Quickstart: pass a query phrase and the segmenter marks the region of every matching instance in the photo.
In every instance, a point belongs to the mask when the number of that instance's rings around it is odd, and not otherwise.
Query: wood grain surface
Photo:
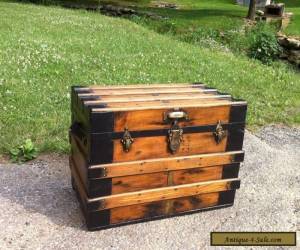
[[[171,108],[172,109],[152,110],[142,110],[127,112],[116,112],[114,122],[114,131],[119,132],[124,131],[125,127],[130,131],[150,130],[166,128],[170,128],[172,126],[168,123],[164,123],[164,114],[167,112],[171,112],[175,109]],[[211,124],[216,124],[219,120],[223,123],[227,123],[229,119],[230,109],[229,104],[224,106],[209,107],[199,108],[192,108],[181,109],[188,115],[189,119],[188,121],[180,121],[179,125],[183,127],[188,126],[197,126]]]
[[[86,88],[88,88],[92,90],[107,90],[116,89],[120,90],[125,89],[147,89],[166,88],[196,88],[202,88],[206,86],[204,83],[179,83],[167,83],[163,84],[157,83],[154,83],[150,84],[139,84],[121,85],[122,84],[116,85],[109,85],[103,86],[95,85],[91,85]]]
[[[190,156],[186,156],[165,158],[148,159],[146,160],[136,161],[117,163],[97,165],[93,165],[89,167],[91,173],[94,169],[96,173],[97,169],[104,169],[107,175],[103,176],[96,175],[92,178],[106,178],[122,176],[131,175],[151,173],[165,171],[177,170],[195,168],[199,168],[229,164],[233,162],[238,162],[240,161],[235,159],[237,155],[242,155],[245,153],[242,151],[235,151],[231,152],[218,153],[206,154],[199,154]],[[102,170],[97,172],[103,172]]]
[[[129,152],[124,152],[122,145],[118,139],[114,141],[114,149],[113,162],[123,162],[128,161],[149,159],[165,157],[170,157],[174,156],[168,148],[167,136],[158,136],[156,137],[143,137],[135,138],[134,143],[133,143]],[[208,132],[209,133],[201,133],[183,134],[183,140],[177,152],[176,151],[176,156],[190,155],[206,153],[224,152],[226,150],[227,136],[218,144],[216,142],[212,133]]]
[[[162,201],[158,201],[149,203],[128,206],[126,207],[111,208],[110,221],[111,224],[134,220],[156,216],[175,214],[179,212],[214,206],[218,204],[219,193],[208,193],[210,194],[205,194],[193,196],[174,199]],[[171,209],[166,209],[169,207]]]
[[[198,94],[180,94],[182,95],[174,94],[162,94],[152,95],[154,94],[146,95],[148,94],[142,95],[118,96],[99,96],[97,100],[92,100],[84,101],[84,104],[88,105],[105,104],[115,103],[134,102],[147,102],[151,101],[154,102],[158,102],[176,100],[208,100],[206,99],[218,100],[226,98],[230,99],[232,97],[229,95],[217,95],[201,93],[200,94],[196,93]]]
[[[97,207],[93,207],[93,209],[98,210],[108,209],[118,207],[127,206],[135,204],[139,204],[161,200],[167,200],[176,198],[196,195],[206,193],[210,193],[230,190],[235,188],[239,186],[239,179],[234,178],[234,179],[219,180],[195,183],[162,188],[159,188],[127,193],[119,194],[92,199],[87,200],[89,203],[96,202],[96,204],[102,204]]]

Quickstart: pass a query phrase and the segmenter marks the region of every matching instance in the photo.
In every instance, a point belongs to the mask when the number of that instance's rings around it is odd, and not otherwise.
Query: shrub
[[[15,162],[19,163],[31,160],[37,157],[37,150],[36,148],[30,139],[27,139],[23,144],[17,147],[10,150],[10,157],[13,162]]]
[[[249,44],[248,55],[252,58],[258,59],[264,63],[268,64],[275,60],[278,56],[280,52],[280,47],[278,43],[276,38],[275,31],[272,26],[268,25],[264,23],[259,23],[253,28],[247,32],[247,36],[249,40]]]

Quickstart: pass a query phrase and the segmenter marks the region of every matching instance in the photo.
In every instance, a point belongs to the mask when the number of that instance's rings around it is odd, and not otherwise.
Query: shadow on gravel
[[[18,206],[22,206],[27,212],[34,213],[38,213],[46,216],[51,222],[63,227],[73,227],[81,230],[85,230],[84,221],[79,208],[74,191],[72,190],[69,177],[68,161],[65,159],[50,164],[42,160],[37,160],[29,165],[9,165],[6,167],[0,167],[1,184],[0,185],[0,195],[1,197],[9,200]]]

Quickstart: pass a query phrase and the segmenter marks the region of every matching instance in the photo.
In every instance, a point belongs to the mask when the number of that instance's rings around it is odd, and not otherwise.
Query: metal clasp
[[[134,141],[134,140],[131,136],[127,128],[126,127],[123,135],[123,136],[121,140],[122,146],[123,144],[123,149],[125,152],[129,152],[130,149],[132,144]]]
[[[168,132],[168,145],[171,152],[173,154],[177,152],[179,148],[181,143],[183,140],[183,129],[180,128],[177,124],[177,120],[175,120],[171,128]]]
[[[213,133],[216,143],[219,144],[227,135],[227,131],[224,130],[221,124],[221,123],[220,119],[217,124],[215,132]]]
[[[170,123],[172,124],[170,129],[168,132],[168,145],[169,149],[171,152],[173,154],[177,152],[183,139],[183,129],[180,128],[178,124],[179,121],[189,121],[188,113],[178,108],[173,108],[175,109],[165,112],[164,113],[163,121],[166,123]]]

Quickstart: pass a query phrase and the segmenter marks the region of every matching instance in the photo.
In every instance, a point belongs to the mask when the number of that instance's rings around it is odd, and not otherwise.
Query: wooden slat
[[[87,174],[88,166],[87,162],[86,157],[81,149],[80,150],[79,144],[76,140],[74,136],[71,136],[71,154],[70,159],[75,167],[76,166],[81,177],[81,179],[85,186],[87,186],[88,177]]]
[[[130,192],[137,191],[145,189],[151,189],[156,188],[163,187],[167,186],[168,173],[166,172],[161,172],[157,173],[154,173],[142,175],[137,175],[121,177],[117,177],[112,179],[112,194],[116,194]]]
[[[197,91],[191,91],[183,89],[178,92],[170,91],[163,89],[160,90],[155,92],[156,93],[152,93],[149,91],[145,92],[133,93],[128,92],[128,93],[119,92],[119,93],[112,95],[107,95],[106,93],[96,92],[88,92],[80,93],[76,94],[80,97],[89,96],[101,96],[101,98],[108,98],[112,99],[117,98],[135,97],[156,96],[177,96],[184,95],[182,96],[189,95],[217,95],[218,91],[215,89],[200,89]]]
[[[168,100],[148,101],[140,101],[120,102],[110,102],[106,103],[106,108],[131,108],[133,107],[138,108],[142,108],[147,109],[148,107],[150,108],[154,106],[161,107],[159,106],[170,105],[174,107],[179,106],[183,106],[187,104],[192,103],[194,104],[194,106],[200,105],[213,104],[215,105],[220,103],[223,104],[228,104],[232,102],[229,100],[212,98],[210,99],[198,99],[200,98],[192,100],[188,99]]]
[[[162,188],[153,189],[114,195],[91,199],[88,200],[88,203],[96,202],[100,206],[98,207],[93,206],[93,210],[100,210],[131,205],[135,204],[139,204],[161,200],[167,200],[176,198],[189,196],[207,193],[219,192],[224,191],[231,190],[239,187],[240,180],[235,178],[235,179],[218,180],[214,181],[202,182]]]
[[[69,165],[71,172],[72,177],[73,177],[76,184],[76,188],[83,202],[85,209],[87,209],[87,204],[89,199],[88,198],[85,190],[84,189],[83,182],[81,178],[80,178],[77,170],[76,169],[73,159],[70,156],[69,161]]]
[[[156,216],[164,215],[165,214],[165,210],[166,202],[168,201],[158,201],[154,202],[143,204],[134,205],[123,207],[112,208],[111,210],[110,219],[110,223],[112,224],[135,220],[145,218]]]
[[[115,208],[111,209],[110,220],[111,224],[134,220],[156,216],[175,214],[181,212],[191,210],[218,205],[219,193],[208,193],[210,194],[205,194],[188,197],[173,199],[175,200],[160,201],[148,203]],[[173,206],[167,213],[166,208],[168,202],[172,202]]]
[[[129,131],[148,130],[161,129],[170,128],[170,124],[163,121],[164,113],[174,109],[174,107],[170,109],[148,110],[136,110],[129,112],[119,112],[115,113],[114,124],[114,132],[121,132],[125,130],[123,129],[128,127]],[[197,126],[211,124],[217,124],[219,120],[223,123],[228,123],[230,114],[230,105],[223,105],[223,106],[195,108],[193,107],[182,109],[188,114],[189,120],[187,121],[182,121],[178,124],[182,127],[191,126]]]
[[[170,186],[186,184],[199,182],[206,181],[222,179],[223,167],[227,166],[214,166],[212,167],[200,168],[196,168],[185,170],[181,170],[165,172],[161,172],[155,173],[129,176],[119,177],[112,178],[112,194],[116,194],[136,191],[156,188],[160,188]],[[101,181],[101,178],[95,181]]]
[[[123,162],[128,161],[150,159],[164,157],[172,157],[173,155],[168,148],[168,144],[166,136],[157,136],[155,137],[143,137],[135,138],[135,140],[131,147],[130,151],[125,153],[122,145],[119,140],[114,140],[114,147],[113,162]],[[198,154],[205,153],[210,153],[223,152],[226,150],[227,138],[226,136],[218,145],[216,142],[212,133],[208,132],[209,133],[201,133],[183,134],[183,140],[176,154],[178,156]]]
[[[206,154],[177,157],[163,158],[149,159],[151,160],[134,161],[122,163],[114,163],[110,164],[94,165],[90,167],[90,171],[101,169],[105,170],[106,176],[99,176],[94,178],[106,178],[122,176],[131,175],[151,173],[164,171],[168,171],[185,169],[189,169],[197,167],[199,168],[229,164],[235,161],[234,159],[236,154],[242,154],[244,151],[235,151],[231,152]]]
[[[203,86],[175,86],[155,87],[147,87],[139,86],[141,87],[129,88],[106,88],[100,87],[100,89],[98,88],[90,88],[91,91],[97,93],[111,93],[112,95],[118,93],[122,92],[123,93],[155,93],[161,91],[172,91],[170,92],[185,90],[190,90],[192,91],[197,90],[194,92],[198,92],[205,89]]]
[[[109,85],[105,86],[93,85],[89,86],[88,88],[95,90],[97,89],[101,90],[110,89],[145,89],[150,88],[148,89],[159,88],[181,88],[194,87],[198,87],[202,88],[207,85],[203,84],[198,84],[180,83],[171,83],[169,84],[146,84],[128,85]]]
[[[211,103],[192,103],[194,102],[186,103],[175,104],[173,103],[164,103],[157,105],[151,105],[147,106],[139,105],[123,107],[118,107],[98,108],[93,108],[92,111],[95,112],[102,112],[129,111],[145,110],[164,109],[171,109],[175,107],[178,108],[195,108],[216,107],[222,106],[241,105],[246,105],[247,103],[243,101],[231,102],[222,100],[222,101]]]
[[[195,168],[184,170],[177,170],[173,172],[172,173],[172,184],[175,185],[180,185],[190,183],[194,183],[204,181],[215,180],[222,179],[223,167],[224,166],[212,166],[214,167],[200,168]]]
[[[170,96],[162,96],[164,97],[156,96],[158,97],[152,96],[132,97],[133,96],[125,97],[118,97],[110,98],[100,97],[99,100],[85,101],[84,103],[88,105],[92,105],[101,104],[106,103],[104,104],[114,103],[135,102],[150,102],[148,101],[157,102],[165,101],[178,100],[211,100],[220,100],[220,98],[231,98],[231,96],[229,95],[202,95],[197,94],[193,95],[186,95],[180,96],[176,95]]]
[[[103,96],[106,95],[125,95],[144,94],[149,93],[147,94],[170,93],[179,93],[177,92],[186,93],[192,93],[211,92],[216,92],[216,89],[212,89],[192,88],[164,88],[162,89],[146,89],[126,90],[92,90],[93,93]]]

